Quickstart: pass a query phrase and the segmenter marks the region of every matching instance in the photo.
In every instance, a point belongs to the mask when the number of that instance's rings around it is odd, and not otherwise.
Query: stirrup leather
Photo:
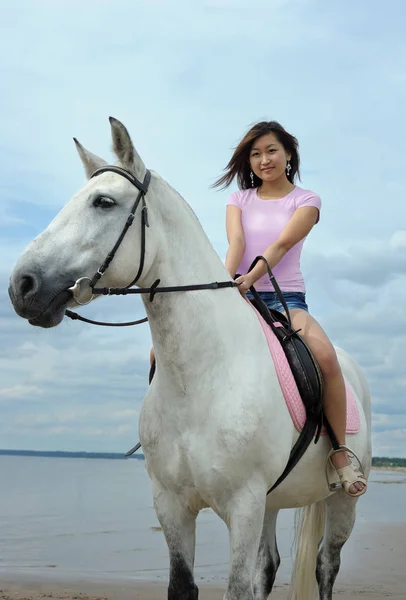
[[[336,467],[332,463],[331,458],[336,452],[346,451],[350,459],[350,463],[349,468],[352,464],[351,458],[355,458],[358,463],[360,472],[364,478],[363,472],[363,468],[360,460],[358,456],[348,446],[344,445],[340,445],[338,449],[332,449],[328,454],[326,461],[325,472],[327,484],[330,491],[336,491],[343,487],[341,481],[337,482],[330,483],[329,474],[329,465],[331,465],[334,470],[337,471]]]

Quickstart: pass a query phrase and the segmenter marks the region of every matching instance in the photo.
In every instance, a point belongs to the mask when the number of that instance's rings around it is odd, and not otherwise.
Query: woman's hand
[[[246,274],[237,278],[235,281],[240,284],[238,287],[239,292],[243,295],[244,295],[248,292],[250,287],[255,283],[250,275],[251,274]]]

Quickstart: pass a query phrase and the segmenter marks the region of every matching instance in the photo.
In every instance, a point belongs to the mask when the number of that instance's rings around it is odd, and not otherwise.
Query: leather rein
[[[198,284],[179,286],[159,287],[160,279],[156,280],[149,288],[132,288],[137,282],[141,276],[144,268],[146,247],[146,230],[149,226],[148,217],[148,211],[145,201],[151,179],[151,172],[147,169],[143,183],[139,181],[134,175],[122,167],[111,165],[107,165],[96,170],[91,176],[91,179],[105,172],[113,172],[127,179],[138,191],[137,195],[125,224],[114,246],[92,278],[86,277],[79,278],[69,290],[77,304],[84,305],[90,303],[94,296],[103,295],[148,294],[151,303],[156,293],[169,293],[185,291],[212,290],[227,288],[239,287],[235,281],[214,282],[205,284]],[[139,267],[136,275],[129,285],[121,288],[113,288],[109,287],[101,288],[95,287],[97,283],[111,263],[126,234],[134,220],[136,211],[141,203],[141,249]],[[117,323],[101,322],[85,318],[70,310],[66,310],[65,315],[72,319],[101,326],[119,327],[137,325],[148,321],[147,317],[136,321]]]

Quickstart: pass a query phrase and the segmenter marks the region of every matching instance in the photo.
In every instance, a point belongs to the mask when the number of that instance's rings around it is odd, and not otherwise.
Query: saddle
[[[316,444],[319,439],[325,419],[322,408],[323,386],[323,378],[318,364],[309,348],[301,336],[292,327],[289,320],[280,312],[269,308],[261,299],[255,289],[249,289],[254,297],[249,300],[270,328],[278,340],[284,352],[305,408],[306,420],[297,440],[291,451],[288,462],[282,474],[268,492],[268,494],[284,480],[300,460],[313,439]]]

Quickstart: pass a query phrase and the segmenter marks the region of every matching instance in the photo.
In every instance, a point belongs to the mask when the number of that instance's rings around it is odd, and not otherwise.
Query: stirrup
[[[326,461],[325,472],[327,484],[330,491],[336,491],[343,487],[341,481],[337,482],[330,483],[328,469],[330,464],[336,473],[338,470],[331,461],[331,457],[337,452],[346,451],[349,456],[350,460],[350,464],[347,466],[351,467],[352,463],[351,458],[355,458],[359,465],[359,469],[357,469],[361,474],[365,481],[360,481],[365,485],[365,489],[361,492],[364,493],[366,490],[367,483],[363,473],[363,468],[360,460],[358,456],[348,446],[344,445],[340,445],[338,449],[331,449],[328,454]],[[361,494],[348,494],[351,496],[357,496]]]

